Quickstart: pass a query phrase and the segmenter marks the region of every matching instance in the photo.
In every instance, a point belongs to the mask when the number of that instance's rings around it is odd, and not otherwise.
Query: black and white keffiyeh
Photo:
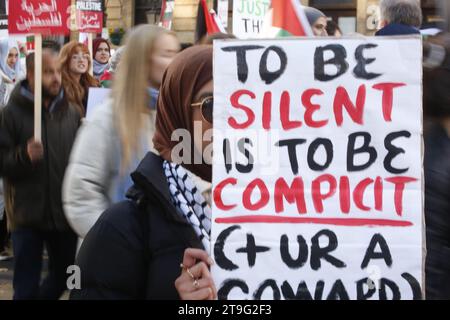
[[[200,191],[194,183],[187,170],[180,165],[166,161],[164,161],[163,166],[166,177],[168,182],[169,188],[173,203],[181,215],[185,217],[192,226],[195,232],[201,241],[205,249],[209,254],[210,250],[211,213],[209,205]]]

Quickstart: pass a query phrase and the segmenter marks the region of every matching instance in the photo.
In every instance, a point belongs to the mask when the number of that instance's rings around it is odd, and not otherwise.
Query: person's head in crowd
[[[217,32],[217,33],[206,35],[200,40],[199,44],[208,45],[212,45],[214,40],[229,39],[237,39],[235,38],[237,37],[232,34]]]
[[[59,47],[52,43],[44,44],[43,42],[42,59],[42,97],[44,101],[51,101],[60,93],[62,86],[62,76],[59,62],[58,49]],[[31,92],[34,92],[35,72],[35,56],[33,52],[26,57],[27,79]]]
[[[111,49],[108,41],[102,38],[96,38],[93,42],[93,47],[94,59],[93,64],[94,78],[99,79],[102,75],[109,67],[109,61],[111,57]]]
[[[18,74],[19,74],[20,68],[19,49],[15,46],[10,46],[7,38],[5,38],[0,40],[0,68],[2,73],[7,76],[10,81],[15,81]]]
[[[129,163],[133,154],[139,153],[139,140],[145,124],[141,120],[141,113],[154,112],[161,82],[166,69],[180,49],[180,44],[175,34],[160,27],[149,25],[139,25],[130,31],[126,36],[124,44],[125,48],[115,75],[112,87],[113,106],[115,121],[123,147],[122,152],[122,167],[126,167]]]
[[[59,64],[58,56],[58,52],[48,48],[42,50],[42,96],[44,100],[52,100],[58,95],[61,90],[62,84],[62,79],[61,70]]]
[[[105,71],[101,77],[99,79],[101,86],[105,88],[111,88],[114,75],[116,72],[121,59],[124,51],[125,46],[122,46],[117,49],[112,56],[110,60],[109,69]]]
[[[376,35],[382,36],[397,35],[420,34],[419,29],[422,23],[422,12],[419,0],[381,0],[380,5],[381,16],[380,23],[381,29],[377,31]]]
[[[91,66],[91,59],[88,48],[83,44],[75,41],[71,41],[62,47],[59,56],[62,78],[62,82],[68,101],[73,103],[84,110],[86,110],[87,102],[87,98],[89,87],[98,87],[98,81],[90,75],[89,71]]]
[[[7,60],[7,62],[8,66],[12,69],[14,69],[15,65],[18,63],[19,59],[19,52],[17,48],[16,47],[11,47],[8,53]]]
[[[175,56],[180,50],[180,44],[176,34],[171,32],[163,33],[155,39],[153,51],[150,56],[150,60],[148,63],[151,67],[150,79],[150,84],[152,88],[159,90],[162,80],[164,73],[168,66],[172,61]]]
[[[427,117],[442,118],[450,118],[450,33],[442,33],[435,36],[429,37],[427,39],[424,43],[426,50],[424,54],[424,71],[423,76],[424,96],[424,115]]]
[[[156,129],[153,141],[156,150],[160,153],[161,157],[169,161],[179,163],[204,180],[211,181],[212,170],[211,165],[211,155],[204,151],[210,142],[203,138],[206,131],[212,128],[213,88],[212,59],[212,45],[198,45],[187,49],[179,54],[168,68],[164,77],[157,106]],[[181,160],[173,148],[180,142],[172,140],[172,133],[177,129],[185,129],[191,134],[191,141],[185,146],[188,157],[184,152]],[[194,130],[194,123],[201,123],[202,130]],[[195,163],[194,159],[198,159],[200,154],[201,163]],[[202,136],[194,136],[196,134]]]
[[[327,28],[326,26],[327,34],[330,36],[340,37],[343,35],[341,30],[337,23],[335,21],[331,20],[330,19],[327,23]]]
[[[61,45],[57,42],[53,40],[49,39],[44,39],[42,42],[42,48],[45,49],[49,49],[57,53],[59,53],[61,49]]]
[[[312,29],[314,35],[317,36],[327,36],[327,29],[326,31],[327,23],[327,19],[325,14],[319,10],[315,8],[311,7],[304,7],[305,14]]]

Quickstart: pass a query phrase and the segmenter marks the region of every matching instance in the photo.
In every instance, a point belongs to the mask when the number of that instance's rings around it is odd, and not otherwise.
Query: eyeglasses
[[[209,96],[204,98],[203,98],[201,102],[191,104],[191,106],[196,107],[201,107],[201,110],[202,118],[206,121],[211,124],[213,123],[213,105],[214,103],[213,96]]]
[[[73,60],[84,60],[88,61],[90,58],[91,57],[87,54],[80,55],[78,54],[74,54],[72,57]]]
[[[108,48],[98,48],[96,52],[98,53],[101,52],[108,53],[109,55],[110,51]]]

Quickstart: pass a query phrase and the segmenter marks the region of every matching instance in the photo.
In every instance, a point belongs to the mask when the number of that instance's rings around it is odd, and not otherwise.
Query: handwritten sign
[[[8,17],[5,15],[0,15],[0,30],[7,30],[8,28]]]
[[[266,13],[269,11],[271,2],[270,0],[233,0],[233,34],[237,37],[242,39],[255,38],[262,32],[263,28],[263,24]]]
[[[212,254],[216,263],[212,270],[220,299],[417,299],[422,298],[424,250],[423,227],[422,129],[421,42],[418,38],[313,39],[290,39],[247,41],[215,41],[214,46],[214,134]]]
[[[7,30],[8,28],[8,16],[7,9],[8,7],[7,0],[0,0],[0,30]]]
[[[10,34],[27,34],[31,33],[50,34],[68,34],[69,30],[68,25],[70,0],[19,0],[15,1],[9,1],[9,23],[8,28]]]
[[[80,32],[93,33],[101,33],[103,28],[103,10],[101,0],[76,0],[77,20],[77,27]]]

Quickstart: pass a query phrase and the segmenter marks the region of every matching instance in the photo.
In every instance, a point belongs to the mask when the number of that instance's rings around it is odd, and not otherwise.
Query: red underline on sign
[[[363,226],[375,226],[398,227],[406,227],[414,225],[409,221],[404,221],[384,219],[372,219],[350,218],[321,218],[299,217],[287,217],[263,215],[250,215],[248,216],[237,216],[225,218],[216,218],[215,222],[219,224],[253,223],[288,223],[318,224],[342,226],[348,226],[352,227]]]

